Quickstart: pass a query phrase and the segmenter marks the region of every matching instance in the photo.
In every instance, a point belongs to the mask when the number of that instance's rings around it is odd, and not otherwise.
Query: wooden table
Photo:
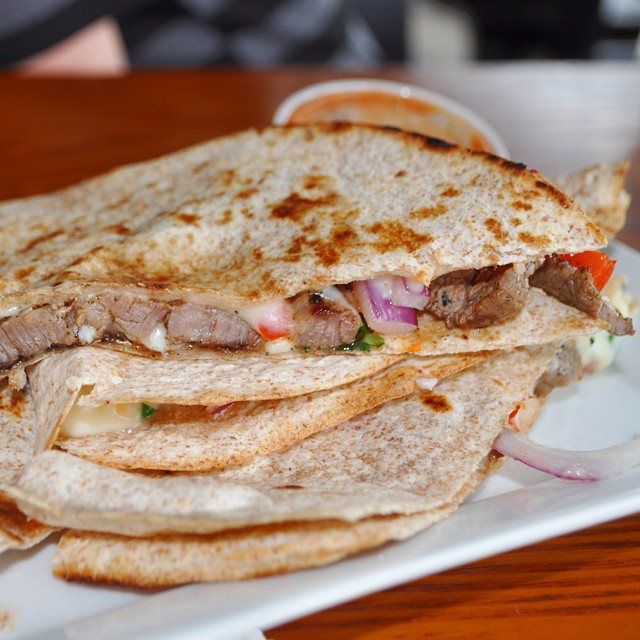
[[[640,514],[506,554],[370,596],[303,619],[266,633],[273,639],[330,638],[334,639],[423,638],[640,638],[640,554]],[[57,188],[106,170],[118,164],[146,159],[202,140],[253,125],[267,124],[277,104],[290,92],[310,83],[340,76],[321,69],[287,69],[264,72],[228,71],[142,73],[119,79],[21,79],[0,73],[0,199],[24,196]],[[628,186],[635,198],[627,228],[620,238],[640,250],[640,66],[628,64],[519,64],[411,70],[389,69],[374,75],[412,82],[447,94],[475,108],[503,134],[514,158],[551,175],[595,163],[630,158],[635,160]]]

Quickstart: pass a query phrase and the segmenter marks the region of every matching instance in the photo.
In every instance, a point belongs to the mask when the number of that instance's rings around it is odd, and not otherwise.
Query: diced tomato
[[[519,432],[520,430],[519,426],[518,421],[516,417],[519,412],[521,408],[521,403],[519,403],[514,410],[510,413],[508,422],[514,429],[514,430]]]
[[[576,268],[588,268],[593,278],[595,286],[598,290],[602,290],[610,278],[615,267],[616,261],[611,259],[604,253],[600,251],[585,251],[578,254],[566,254],[558,256],[567,261]]]
[[[259,324],[258,330],[262,337],[270,341],[272,341],[289,335],[290,331],[289,327],[268,325]]]

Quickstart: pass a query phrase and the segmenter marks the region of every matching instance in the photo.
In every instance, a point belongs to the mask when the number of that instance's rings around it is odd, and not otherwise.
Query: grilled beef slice
[[[351,308],[324,297],[318,293],[307,292],[297,295],[292,301],[294,319],[293,338],[296,345],[305,348],[329,348],[352,342],[355,338],[362,323],[359,315]]]
[[[252,347],[257,345],[261,340],[260,336],[242,319],[235,313],[214,308],[206,308],[191,304],[185,303],[173,307],[169,313],[167,321],[167,336],[170,341],[180,343],[189,342],[211,347],[223,347],[233,349]]]
[[[561,347],[550,362],[547,369],[538,380],[534,392],[535,396],[542,397],[548,395],[554,388],[567,386],[572,382],[581,378],[583,373],[583,368],[581,359],[573,344],[567,343]]]
[[[518,271],[511,265],[496,267],[488,267],[477,270],[464,270],[452,272],[439,277],[430,284],[431,295],[425,309],[446,322],[447,327],[479,328],[504,322],[518,315],[524,305],[529,287],[525,270]]]
[[[588,268],[578,268],[557,256],[546,257],[542,264],[529,279],[531,286],[537,287],[566,304],[574,307],[586,313],[592,317],[602,319],[610,324],[609,332],[615,335],[630,335],[634,333],[632,321],[621,316],[612,304],[604,299],[595,285],[591,273]]]
[[[0,368],[7,368],[19,361],[30,358],[43,352],[54,346],[70,346],[78,342],[72,319],[64,310],[57,311],[49,306],[46,306],[27,311],[18,316],[9,318],[0,325]]]

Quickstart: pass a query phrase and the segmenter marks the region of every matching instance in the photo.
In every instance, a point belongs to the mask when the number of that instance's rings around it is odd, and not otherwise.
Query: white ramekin
[[[290,95],[277,107],[272,120],[274,124],[287,124],[296,110],[303,105],[324,96],[346,93],[364,93],[368,92],[385,93],[395,97],[408,98],[434,105],[445,112],[449,112],[459,119],[464,121],[492,146],[491,152],[509,159],[509,152],[505,142],[502,138],[484,119],[467,107],[447,97],[420,87],[397,82],[371,79],[359,79],[355,78],[324,82],[308,86]],[[387,124],[394,125],[393,121]]]

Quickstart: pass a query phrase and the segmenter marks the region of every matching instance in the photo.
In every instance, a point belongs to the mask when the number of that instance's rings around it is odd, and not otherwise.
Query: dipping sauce
[[[463,105],[447,97],[426,89],[397,82],[374,79],[353,78],[320,83],[306,87],[288,96],[280,105],[274,115],[273,124],[306,124],[325,121],[347,121],[390,126],[438,138],[469,148],[508,157],[508,150],[500,135],[477,114]]]
[[[298,107],[289,118],[290,124],[305,124],[321,121],[340,121],[361,122],[379,125],[388,125],[438,138],[473,149],[494,152],[494,148],[489,141],[466,121],[437,105],[410,97],[406,98],[381,92],[355,92],[321,96]]]

